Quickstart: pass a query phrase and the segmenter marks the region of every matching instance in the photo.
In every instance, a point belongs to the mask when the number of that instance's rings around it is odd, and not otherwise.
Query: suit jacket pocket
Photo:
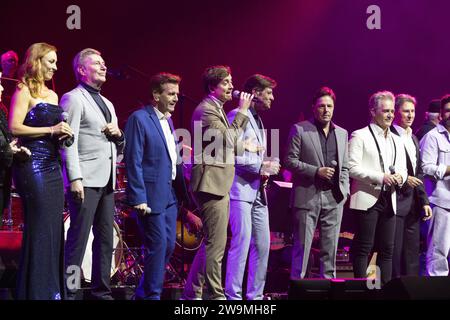
[[[86,154],[84,155],[80,154],[79,157],[80,161],[88,161],[95,160],[99,158],[98,155],[94,154]]]
[[[158,176],[159,175],[155,172],[150,172],[152,173],[145,173],[143,174],[143,178],[144,182],[155,182],[157,180]]]

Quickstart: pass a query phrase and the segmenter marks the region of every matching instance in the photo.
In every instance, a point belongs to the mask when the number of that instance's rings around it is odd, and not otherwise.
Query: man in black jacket
[[[422,181],[423,177],[423,172],[421,166],[418,139],[412,132],[411,127],[415,117],[415,111],[416,99],[410,95],[400,94],[395,97],[395,111],[396,109],[395,124],[390,128],[393,133],[399,135],[403,143],[406,154],[406,164],[408,172],[407,180],[397,194],[397,208],[395,238],[393,260],[393,278],[405,275],[417,276],[419,272],[420,216],[422,209],[425,213],[424,220],[431,218],[432,212]]]
[[[8,208],[11,185],[11,167],[14,154],[25,156],[30,155],[30,151],[24,147],[16,147],[17,140],[12,140],[12,137],[8,127],[6,111],[1,101],[1,96],[4,89],[0,82],[0,226],[2,225],[4,209]],[[0,71],[0,79],[2,74]]]

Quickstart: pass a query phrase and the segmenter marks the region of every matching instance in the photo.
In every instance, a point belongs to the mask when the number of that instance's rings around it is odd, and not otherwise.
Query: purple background
[[[102,92],[115,104],[122,128],[128,115],[149,97],[147,78],[131,69],[135,68],[147,76],[162,70],[182,75],[181,91],[197,102],[202,99],[201,73],[205,67],[215,64],[228,64],[232,68],[235,87],[240,89],[248,76],[258,72],[276,79],[279,85],[275,92],[276,100],[272,109],[263,115],[266,127],[281,129],[281,142],[285,141],[289,129],[297,120],[302,112],[309,118],[312,94],[322,85],[330,86],[337,95],[335,122],[351,131],[366,125],[368,117],[367,100],[373,92],[383,89],[415,95],[419,103],[415,127],[420,125],[429,100],[440,97],[449,91],[447,79],[449,71],[448,58],[450,50],[448,13],[450,8],[449,1],[404,0],[388,1],[370,0],[329,0],[187,1],[62,1],[0,0],[0,51],[16,50],[22,58],[27,47],[34,42],[44,41],[57,46],[59,62],[55,80],[57,92],[60,96],[74,87],[75,83],[70,61],[78,51],[86,47],[92,47],[101,51],[110,69],[123,70],[130,76],[126,81],[109,78]],[[177,109],[174,116],[176,126],[189,127],[190,117],[195,106],[193,102],[186,100]],[[74,3],[81,7],[81,30],[67,30],[66,25],[66,7]],[[373,4],[381,6],[381,30],[366,29],[367,7]],[[235,102],[226,104],[227,111],[235,107]]]

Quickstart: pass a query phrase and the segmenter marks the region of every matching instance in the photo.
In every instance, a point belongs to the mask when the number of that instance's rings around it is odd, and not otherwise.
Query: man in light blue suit
[[[180,77],[166,73],[160,73],[152,77],[151,82],[152,103],[132,114],[127,121],[125,136],[130,141],[125,150],[125,160],[127,168],[128,183],[127,188],[127,199],[129,203],[137,212],[138,224],[145,249],[144,262],[144,274],[136,291],[136,299],[159,300],[163,286],[165,267],[174,251],[176,236],[177,202],[177,194],[180,201],[189,202],[181,165],[177,165],[177,150],[172,121],[169,117],[175,108],[178,98]]]
[[[228,300],[242,300],[243,293],[242,286],[247,256],[249,256],[246,300],[261,300],[263,296],[270,246],[270,238],[269,221],[265,190],[265,182],[268,177],[264,175],[264,168],[270,164],[264,161],[264,150],[254,153],[245,151],[243,155],[236,156],[234,181],[230,193],[230,224],[232,236],[227,263],[225,294]],[[256,73],[245,82],[245,91],[253,94],[256,98],[247,112],[249,121],[240,137],[243,140],[250,140],[266,148],[266,136],[259,112],[269,110],[274,99],[273,92],[277,82],[267,77]],[[228,118],[231,123],[239,109],[234,109],[228,114]],[[279,169],[279,163],[272,165],[273,174],[277,173]]]

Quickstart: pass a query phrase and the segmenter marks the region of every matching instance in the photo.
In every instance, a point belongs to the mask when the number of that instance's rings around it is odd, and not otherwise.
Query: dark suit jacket
[[[428,205],[429,203],[427,195],[423,185],[419,185],[417,188],[412,188],[405,182],[402,187],[397,194],[397,216],[406,216],[411,212],[418,215],[421,211],[424,205]],[[424,175],[421,163],[419,143],[417,138],[413,133],[412,138],[414,142],[416,153],[416,166],[415,170],[413,170],[411,159],[405,147],[406,161],[408,176],[414,176],[418,178],[423,180]],[[399,136],[398,132],[394,126],[391,126],[391,132]]]
[[[6,115],[0,107],[0,187],[6,186],[8,189],[10,185],[10,181],[6,181],[9,176],[8,172],[12,164],[13,158],[13,154],[9,144],[11,141],[11,135],[8,129],[7,120]]]
[[[419,142],[429,131],[430,131],[436,127],[436,123],[435,125],[432,121],[428,120],[417,130],[415,134]]]
[[[293,190],[290,205],[293,207],[309,209],[315,206],[318,198],[315,196],[318,192],[317,180],[319,179],[316,175],[319,168],[325,165],[318,131],[312,119],[296,123],[291,129],[288,141],[288,146],[284,163],[286,168],[293,173]],[[337,145],[338,161],[338,165],[336,169],[339,176],[339,190],[335,200],[339,203],[346,200],[349,194],[349,180],[348,147],[348,134],[346,130],[334,124]]]
[[[150,207],[153,213],[161,213],[165,208],[179,197],[182,202],[189,202],[181,164],[177,166],[177,171],[176,180],[172,182],[172,164],[164,134],[158,118],[152,106],[148,105],[137,111],[132,114],[127,121],[125,132],[126,140],[130,142],[125,145],[125,160],[126,164],[128,181],[127,190],[127,196],[129,204],[134,205],[145,203]],[[169,118],[169,123],[173,132],[173,126]],[[176,195],[172,193],[172,187],[174,187]]]

